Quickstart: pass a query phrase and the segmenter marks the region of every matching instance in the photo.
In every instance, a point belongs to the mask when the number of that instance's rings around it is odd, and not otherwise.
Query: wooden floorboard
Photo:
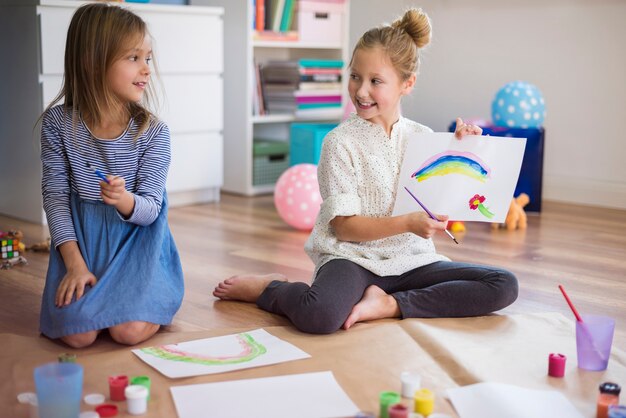
[[[515,231],[493,230],[486,223],[467,223],[467,232],[457,237],[462,244],[456,246],[444,233],[434,237],[438,251],[455,260],[498,265],[513,271],[520,281],[520,297],[514,304],[499,313],[510,314],[545,312],[559,312],[573,318],[557,287],[559,283],[563,284],[581,313],[609,315],[617,319],[616,344],[624,349],[626,341],[626,211],[544,202],[541,214],[530,215],[528,229]],[[170,209],[169,217],[171,228],[180,252],[185,275],[186,290],[183,304],[172,326],[164,331],[190,331],[229,327],[253,327],[288,324],[284,318],[261,311],[251,304],[217,301],[211,294],[213,287],[221,280],[231,275],[247,272],[281,272],[293,280],[310,282],[313,265],[302,249],[308,233],[294,230],[284,224],[275,212],[271,196],[252,198],[223,194],[221,202]],[[49,254],[26,252],[28,264],[0,271],[0,331],[29,336],[38,336],[39,309]],[[0,231],[16,228],[24,231],[24,240],[27,245],[44,240],[48,236],[47,227],[0,216]]]

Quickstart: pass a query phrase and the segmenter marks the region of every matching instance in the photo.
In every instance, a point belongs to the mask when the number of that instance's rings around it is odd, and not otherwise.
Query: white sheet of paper
[[[393,215],[398,215],[423,210],[404,188],[405,186],[434,214],[449,215],[451,220],[492,222],[501,223],[505,220],[519,175],[526,142],[526,138],[517,138],[482,136],[467,136],[458,141],[452,133],[409,134],[406,139],[407,145],[403,163],[401,169]],[[484,201],[476,206],[475,195],[484,197]]]
[[[353,417],[359,410],[339,385],[330,371],[213,383],[179,386],[170,387],[179,418],[203,418],[209,415],[222,418],[240,418],[245,417],[266,418],[294,418]]]
[[[447,395],[459,416],[464,418],[585,418],[562,393],[555,391],[538,390],[528,389],[512,385],[490,382],[485,382],[447,390]]]
[[[248,332],[197,340],[169,345],[149,347],[131,350],[135,355],[167,377],[176,378],[219,373],[291,361],[310,357],[310,355],[291,344],[284,341],[270,334],[263,329],[259,329]]]

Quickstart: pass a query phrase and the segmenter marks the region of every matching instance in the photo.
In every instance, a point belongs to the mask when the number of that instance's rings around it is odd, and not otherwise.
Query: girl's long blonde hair
[[[406,11],[403,16],[391,24],[373,28],[364,33],[355,46],[352,57],[357,50],[379,47],[384,50],[402,80],[405,81],[418,71],[419,65],[419,49],[424,47],[430,42],[432,30],[429,17],[421,9],[411,8]]]
[[[97,126],[101,121],[103,113],[110,110],[117,111],[135,119],[139,127],[137,136],[145,131],[155,116],[149,109],[155,104],[156,94],[152,83],[148,83],[142,102],[121,103],[107,85],[107,72],[128,48],[141,43],[144,38],[149,35],[146,23],[138,16],[129,10],[105,3],[93,3],[84,5],[77,9],[72,18],[67,35],[64,64],[64,77],[62,89],[46,109],[47,110],[63,99],[65,108],[71,111],[75,121],[79,116]]]

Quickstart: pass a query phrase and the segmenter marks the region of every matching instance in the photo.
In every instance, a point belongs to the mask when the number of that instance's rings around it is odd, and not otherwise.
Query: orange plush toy
[[[453,233],[463,233],[467,230],[463,221],[448,221],[447,229]]]
[[[523,208],[528,204],[530,200],[528,195],[522,192],[518,197],[512,199],[504,224],[502,226],[509,230],[522,229],[526,229],[527,225],[527,216]],[[492,223],[492,228],[496,229],[502,225],[497,223]]]

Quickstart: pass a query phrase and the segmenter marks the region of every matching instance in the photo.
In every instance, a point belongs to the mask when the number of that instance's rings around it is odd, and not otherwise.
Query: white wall
[[[547,110],[543,189],[543,199],[626,209],[626,135],[624,127],[626,116],[626,2],[621,0],[423,0],[419,2],[398,0],[351,0],[350,38],[352,46],[364,31],[383,22],[390,22],[410,6],[422,7],[430,16],[433,24],[433,41],[424,52],[416,90],[403,104],[403,114],[442,132],[456,116],[491,118],[491,102],[497,90],[509,81],[522,80],[535,84],[543,93]]]

